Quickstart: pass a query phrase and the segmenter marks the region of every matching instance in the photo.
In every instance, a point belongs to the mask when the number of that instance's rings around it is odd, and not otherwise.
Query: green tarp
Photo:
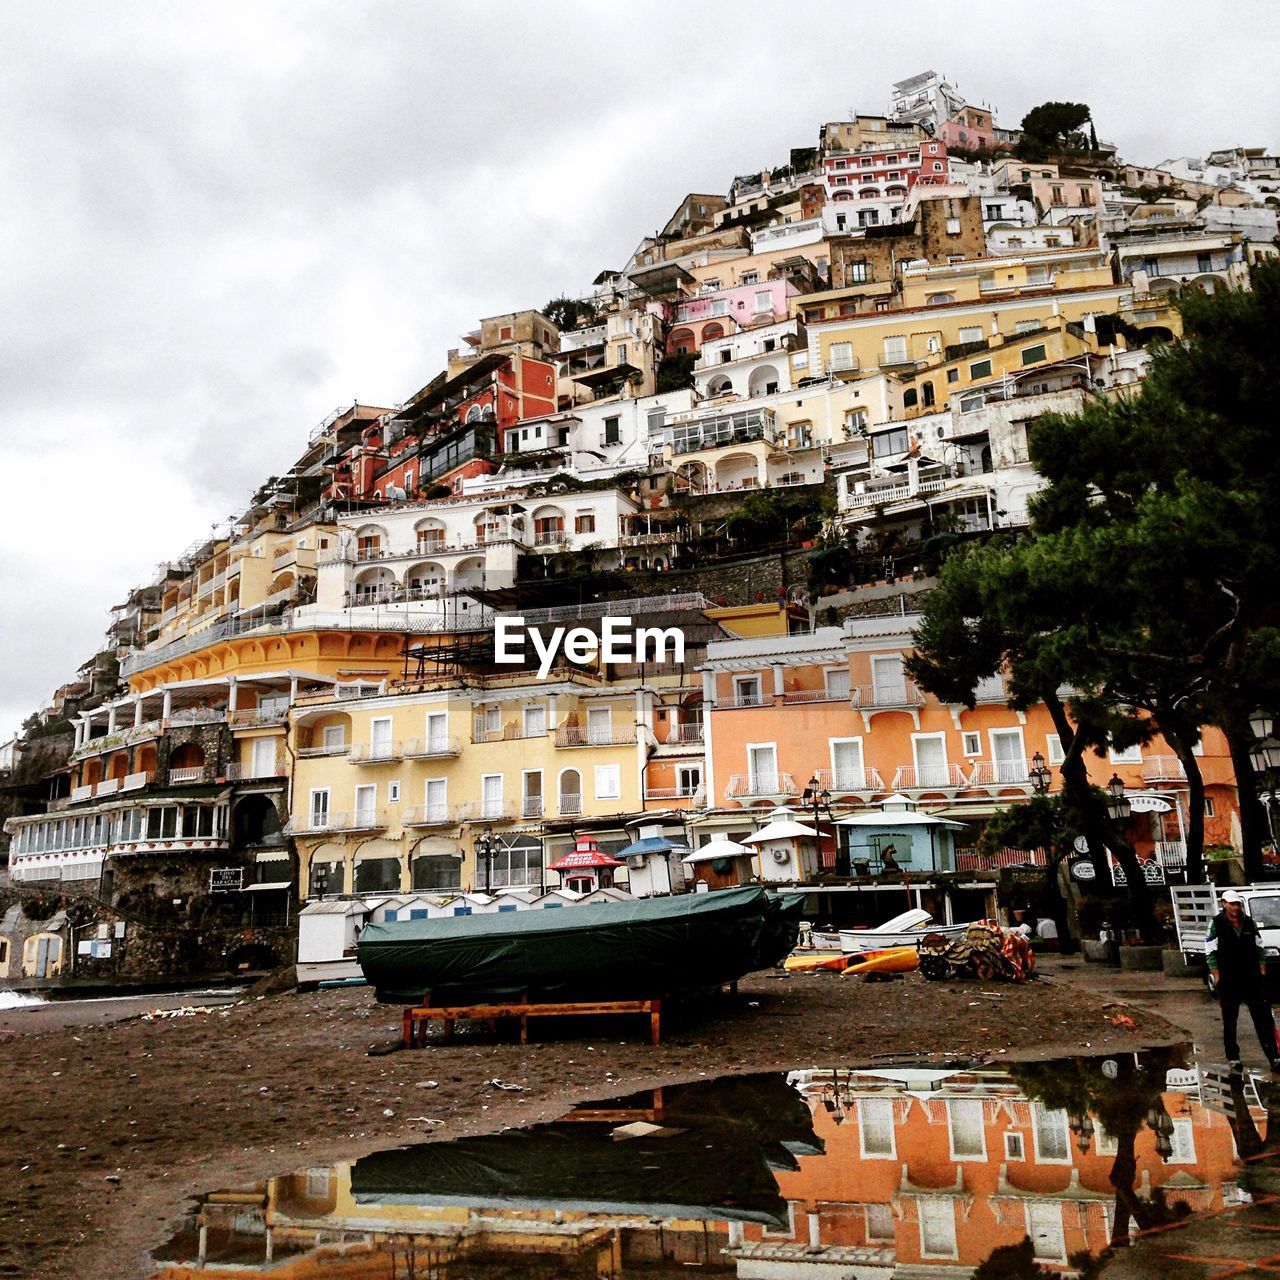
[[[754,887],[631,902],[518,911],[367,925],[357,946],[359,965],[381,1001],[406,1005],[420,1001],[429,993],[434,1003],[527,997],[545,1000],[652,998],[685,988],[720,984],[780,963],[796,943],[802,895],[779,896]]]

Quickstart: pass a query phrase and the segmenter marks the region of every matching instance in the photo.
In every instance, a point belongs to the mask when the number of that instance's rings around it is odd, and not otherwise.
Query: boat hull
[[[632,902],[367,925],[358,944],[358,962],[380,1001],[399,1004],[480,1002],[526,998],[545,1001],[652,998],[683,989],[732,982],[752,971],[781,964],[797,942],[802,896],[784,897],[753,887]]]
[[[846,955],[902,947],[914,947],[929,934],[937,934],[949,940],[963,937],[969,925],[964,923],[939,926],[931,925],[914,929],[892,932],[878,932],[874,930],[841,930],[839,934],[841,949]]]

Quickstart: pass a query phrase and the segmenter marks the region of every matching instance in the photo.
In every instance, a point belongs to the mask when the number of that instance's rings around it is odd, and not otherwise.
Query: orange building
[[[1051,770],[1051,790],[1057,787],[1062,748],[1046,709],[1017,712],[1008,705],[1004,677],[996,676],[978,686],[974,708],[944,704],[918,687],[904,673],[919,615],[862,618],[789,638],[739,639],[710,644],[703,673],[704,787],[711,807],[697,823],[698,840],[750,832],[756,818],[780,802],[811,810],[814,791],[829,793],[830,810],[823,808],[822,866],[847,876],[863,858],[874,875],[883,851],[875,842],[858,846],[839,818],[876,808],[890,795],[904,795],[920,811],[963,824],[950,842],[894,837],[896,865],[913,873],[997,870],[1002,859],[978,854],[973,847],[987,817],[1033,794],[1032,759],[1039,753]],[[1158,736],[1144,746],[1088,759],[1090,775],[1099,786],[1118,774],[1135,807],[1127,832],[1142,858],[1175,878],[1185,861],[1186,787],[1183,766]],[[1218,730],[1206,727],[1200,762],[1206,786],[1206,844],[1229,843],[1237,796],[1225,738]],[[1024,862],[1024,851],[1010,851],[1006,862]]]

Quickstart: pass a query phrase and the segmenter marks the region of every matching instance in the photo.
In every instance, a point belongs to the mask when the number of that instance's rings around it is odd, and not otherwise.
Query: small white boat
[[[840,929],[839,934],[840,950],[846,954],[851,954],[891,947],[914,946],[928,934],[938,934],[949,940],[963,936],[969,927],[969,922],[944,925],[935,924],[930,913],[918,908],[903,913],[879,926],[862,929]]]

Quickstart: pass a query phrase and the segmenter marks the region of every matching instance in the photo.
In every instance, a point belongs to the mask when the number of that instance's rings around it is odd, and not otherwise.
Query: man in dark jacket
[[[1266,965],[1257,924],[1243,911],[1243,898],[1234,890],[1227,890],[1222,896],[1222,909],[1210,923],[1206,939],[1206,959],[1221,1005],[1225,1051],[1233,1069],[1241,1069],[1240,1049],[1237,1037],[1237,1023],[1241,1003],[1247,1005],[1264,1054],[1274,1071],[1280,1071],[1280,1048],[1266,987]]]

